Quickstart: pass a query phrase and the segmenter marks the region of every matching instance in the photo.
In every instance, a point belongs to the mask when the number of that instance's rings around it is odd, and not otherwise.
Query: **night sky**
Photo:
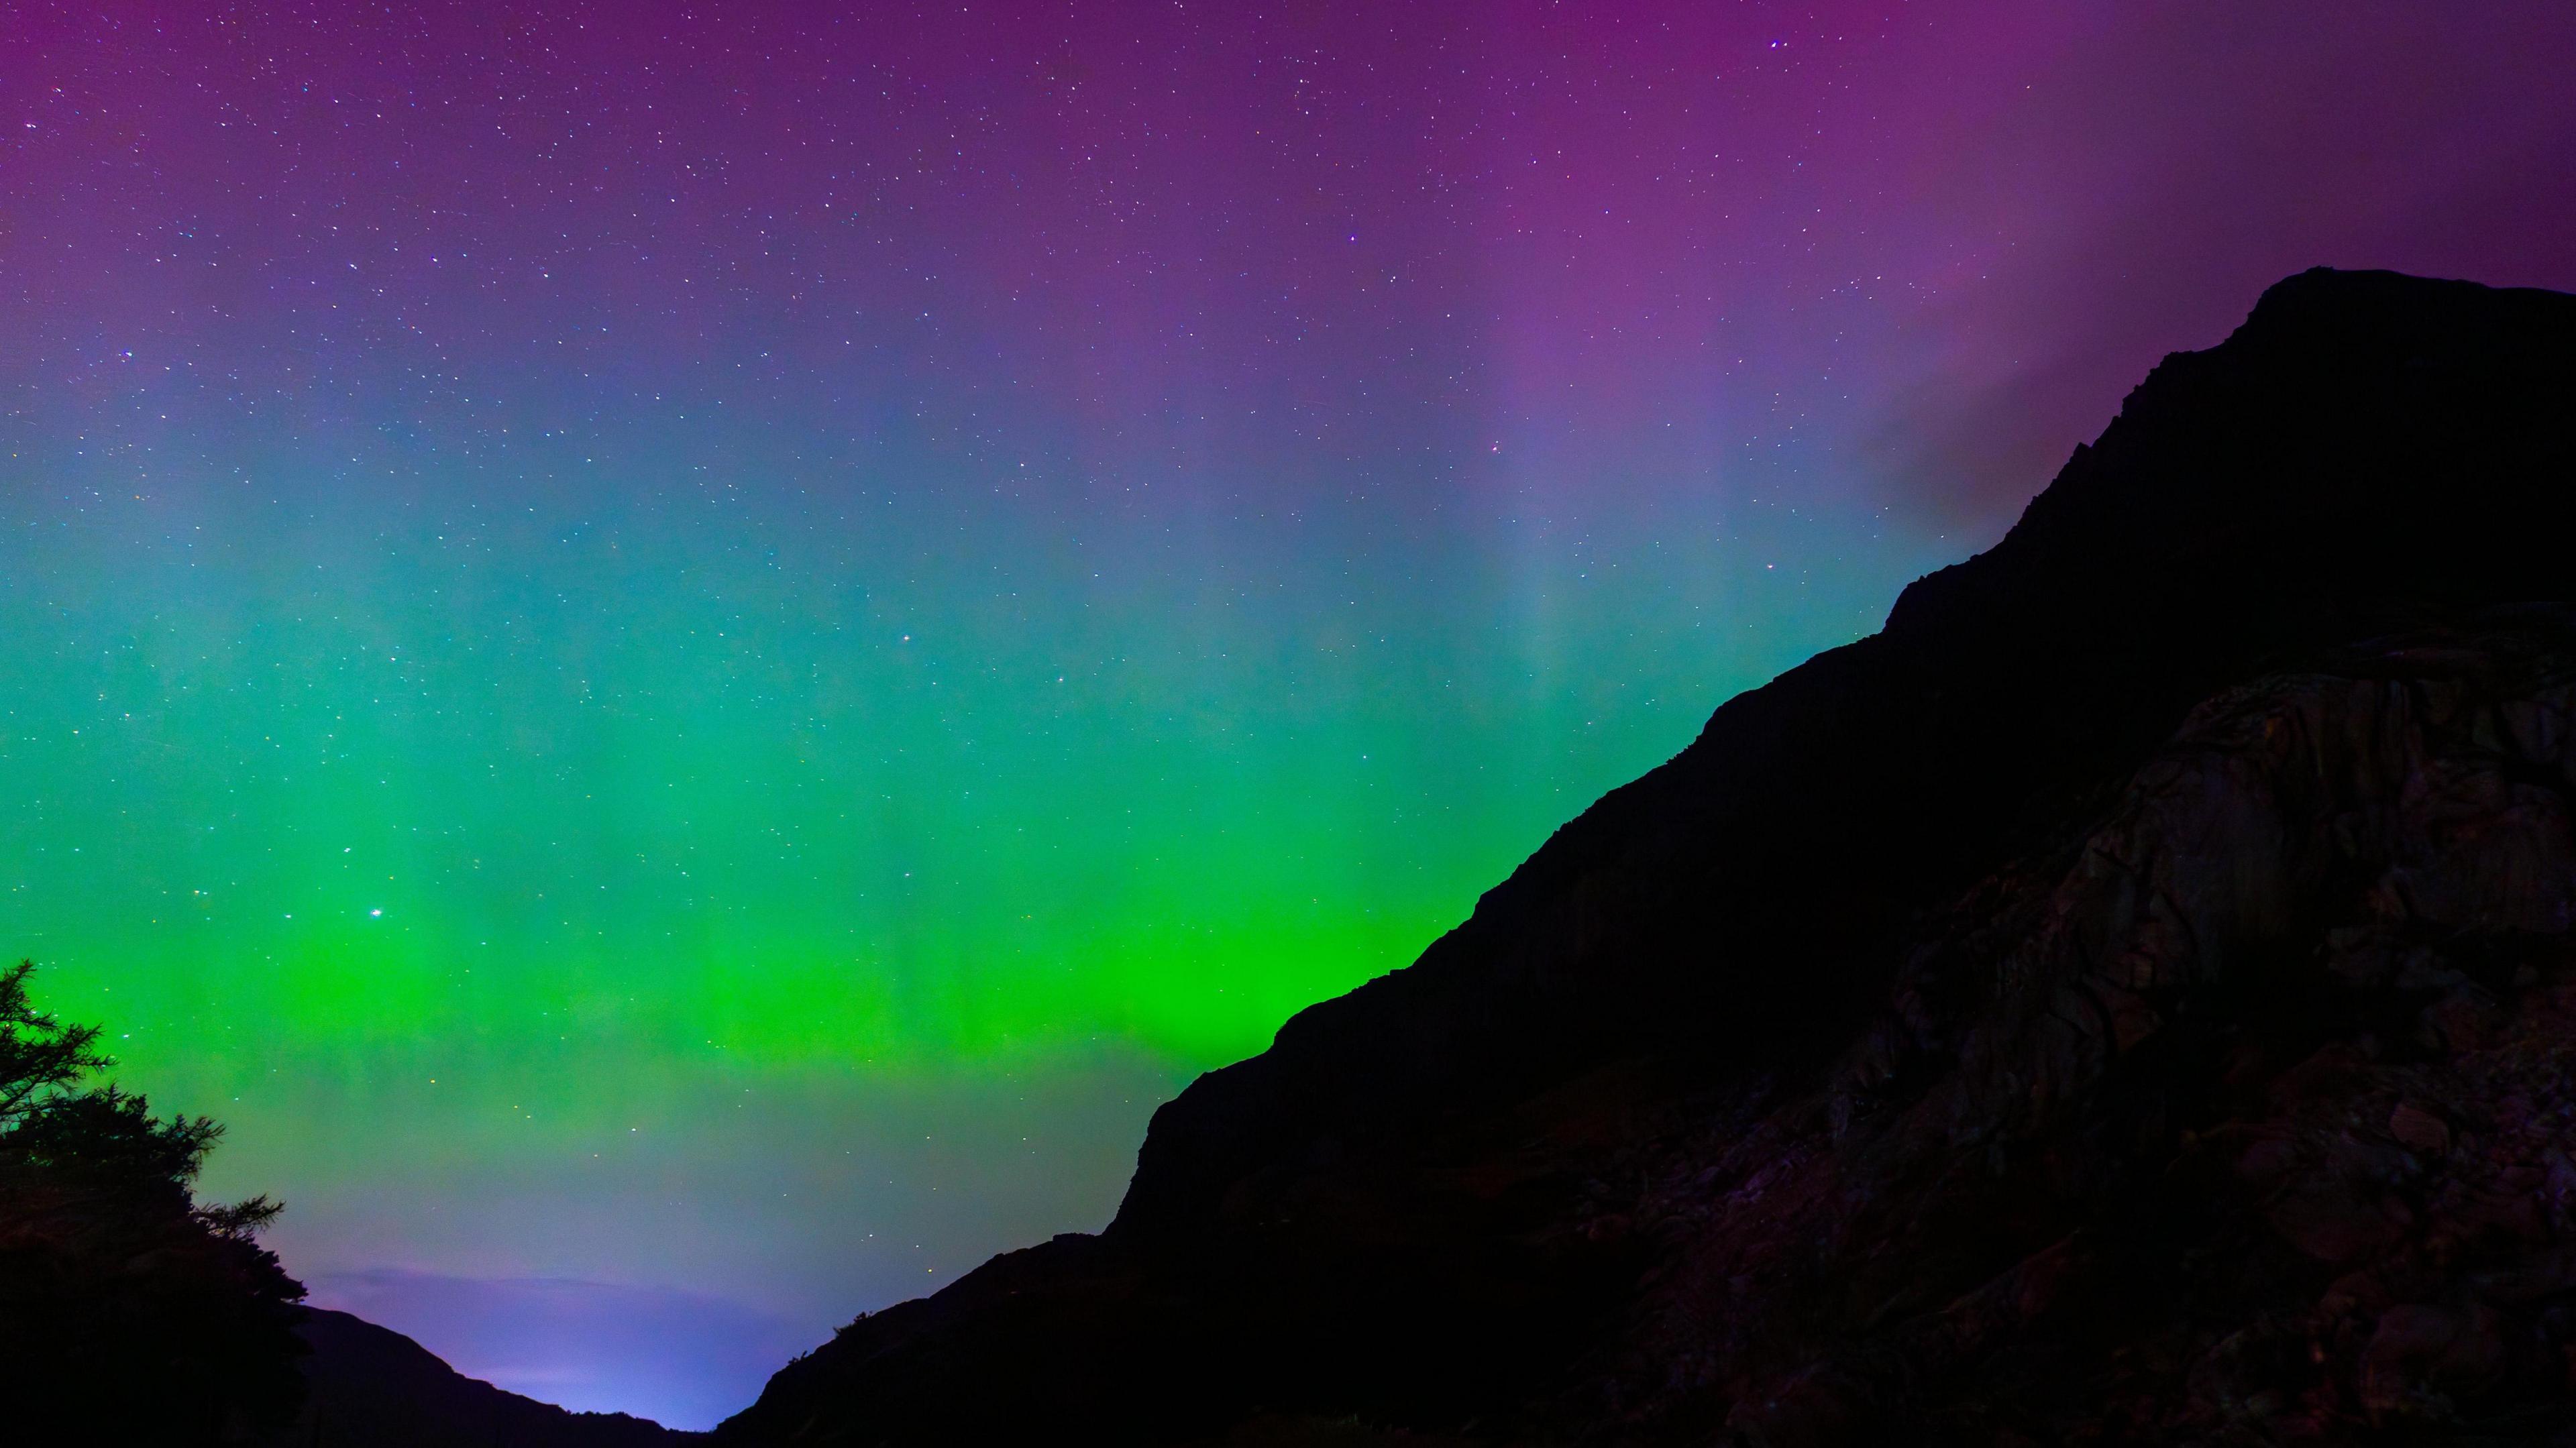
[[[1151,1109],[1199,1071],[1258,1050],[1290,1011],[1404,963],[1585,802],[1681,748],[1721,699],[1877,624],[1905,581],[1987,544],[2163,352],[2217,342],[2271,280],[2316,263],[2576,288],[2576,23],[2565,4],[1690,4],[202,5],[0,5],[0,950],[37,958],[54,1009],[107,1023],[125,1083],[231,1124],[207,1187],[288,1201],[268,1239],[323,1301],[407,1330],[465,1370],[546,1399],[706,1426],[837,1321],[943,1284],[994,1251],[1107,1220]]]

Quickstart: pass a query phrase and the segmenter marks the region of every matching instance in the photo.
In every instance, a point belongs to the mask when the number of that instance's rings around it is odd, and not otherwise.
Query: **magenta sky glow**
[[[2163,352],[2215,343],[2272,280],[2320,263],[2576,289],[2576,25],[2565,4],[1705,4],[181,5],[0,3],[0,948],[45,960],[63,1009],[113,1022],[134,1085],[234,1124],[216,1185],[290,1200],[274,1242],[314,1284],[506,1386],[701,1425],[748,1400],[770,1358],[1024,1240],[1105,1220],[1150,1107],[1196,1071],[1258,1048],[1288,1010],[1404,961],[1584,801],[1676,750],[1722,697],[1875,625],[1906,580],[1989,542]]]

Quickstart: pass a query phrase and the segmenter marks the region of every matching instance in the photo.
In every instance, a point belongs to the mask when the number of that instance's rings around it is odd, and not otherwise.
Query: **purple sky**
[[[0,948],[45,960],[60,1008],[110,1021],[133,1085],[233,1124],[213,1186],[289,1199],[274,1243],[332,1299],[538,1395],[701,1422],[756,1391],[762,1362],[723,1345],[803,1340],[1032,1238],[1105,1220],[1150,1107],[1197,1071],[1258,1048],[1288,1010],[1402,962],[1582,803],[1680,747],[1722,697],[1875,624],[1909,578],[1987,544],[2164,352],[2216,343],[2273,280],[2320,263],[2576,289],[2576,29],[2559,3],[1373,4],[206,6],[107,2],[0,9],[0,709]]]

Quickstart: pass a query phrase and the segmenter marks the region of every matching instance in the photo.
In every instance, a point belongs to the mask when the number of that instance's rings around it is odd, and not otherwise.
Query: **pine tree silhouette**
[[[253,1237],[281,1208],[265,1196],[230,1205],[200,1205],[190,1187],[223,1128],[208,1117],[155,1117],[145,1097],[99,1078],[114,1063],[99,1050],[100,1027],[62,1023],[34,1006],[27,987],[34,965],[25,961],[0,972],[0,1404],[0,1435],[22,1443],[245,1443],[289,1418],[303,1393],[294,1328],[304,1290]]]

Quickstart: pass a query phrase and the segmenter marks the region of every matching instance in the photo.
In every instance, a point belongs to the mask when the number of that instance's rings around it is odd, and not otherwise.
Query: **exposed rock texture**
[[[1112,1228],[1003,1257],[935,1297],[871,1316],[784,1372],[719,1436],[732,1443],[1168,1442],[2170,1442],[2522,1441],[2576,1428],[2576,937],[2576,743],[2576,297],[2320,271],[2277,286],[2224,346],[2167,359],[1994,550],[1909,588],[1883,631],[1727,703],[1689,750],[1573,821],[1414,966],[1297,1016],[1264,1055],[1205,1077],[1158,1114]]]
[[[1881,1016],[1812,1092],[1741,1091],[1736,1126],[1652,1151],[1656,1180],[1630,1207],[1672,1251],[1618,1350],[1584,1389],[1597,1422],[1728,1428],[1743,1442],[1794,1444],[1909,1431],[1937,1440],[2321,1442],[2473,1422],[2494,1433],[2574,1426],[2576,1166],[2576,943],[2568,938],[2576,863],[2567,792],[2576,775],[2576,610],[2522,610],[2479,631],[2393,639],[2326,668],[2233,689],[2202,706],[2079,843],[2006,869],[1933,922]]]

